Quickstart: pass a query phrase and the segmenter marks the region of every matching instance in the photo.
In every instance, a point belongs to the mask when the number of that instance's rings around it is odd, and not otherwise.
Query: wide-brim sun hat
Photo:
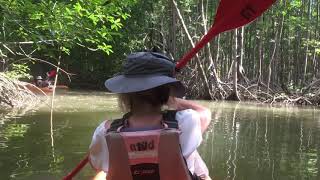
[[[136,52],[128,55],[125,63],[123,66],[122,72],[111,78],[105,81],[105,85],[107,89],[114,93],[129,93],[143,91],[167,84],[171,85],[171,96],[182,97],[185,95],[185,88],[181,82],[174,77],[175,71],[175,65],[173,61],[169,58],[161,53],[149,52]]]

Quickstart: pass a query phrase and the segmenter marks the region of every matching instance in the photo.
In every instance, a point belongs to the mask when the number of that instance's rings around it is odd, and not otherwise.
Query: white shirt
[[[176,119],[178,122],[179,128],[181,132],[179,139],[181,145],[182,153],[186,159],[189,170],[193,173],[194,169],[194,160],[191,155],[197,150],[202,141],[202,135],[201,131],[200,118],[199,114],[196,111],[189,109],[185,110],[176,112]],[[91,165],[98,171],[103,171],[107,173],[109,166],[109,153],[105,137],[107,129],[106,121],[102,122],[96,129],[93,135],[92,141],[90,147],[90,155],[89,157]]]

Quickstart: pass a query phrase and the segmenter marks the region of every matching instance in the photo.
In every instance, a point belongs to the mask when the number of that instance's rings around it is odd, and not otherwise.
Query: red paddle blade
[[[276,0],[221,0],[215,17],[215,21],[214,24],[212,28],[216,29],[217,33],[219,33],[240,27],[253,21],[269,8]]]
[[[201,40],[186,54],[179,61],[176,66],[176,69],[180,69],[187,64],[190,59],[195,56],[198,51],[204,46],[214,37],[220,33],[223,32],[240,27],[253,21],[269,8],[276,0],[221,0],[215,17],[215,21],[213,25],[205,36],[203,36]]]

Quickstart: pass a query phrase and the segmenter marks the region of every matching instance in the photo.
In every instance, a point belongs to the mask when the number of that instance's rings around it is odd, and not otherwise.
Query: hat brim
[[[140,75],[130,76],[123,75],[119,75],[105,81],[105,87],[112,92],[117,93],[126,93],[137,92],[146,90],[150,89],[163,85],[168,84],[172,85],[172,90],[171,95],[174,96],[179,97],[183,97],[185,94],[185,88],[180,81],[174,78],[162,75],[157,75],[147,76],[143,75],[139,76]]]

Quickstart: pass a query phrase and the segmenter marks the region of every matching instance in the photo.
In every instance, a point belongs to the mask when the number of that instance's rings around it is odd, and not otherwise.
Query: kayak
[[[38,87],[32,84],[26,84],[25,87],[35,94],[40,95],[50,95],[53,91],[53,86],[45,87]],[[59,90],[67,90],[68,88],[68,86],[62,85],[57,85],[56,87],[56,91]]]

